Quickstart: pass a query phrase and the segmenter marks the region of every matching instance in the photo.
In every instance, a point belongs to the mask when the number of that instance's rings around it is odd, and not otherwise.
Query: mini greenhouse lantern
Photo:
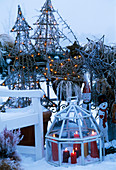
[[[88,163],[92,163],[98,161],[102,161],[102,148],[101,135],[99,131],[99,128],[96,121],[92,115],[89,111],[84,109],[79,106],[78,106],[73,103],[72,103],[64,109],[58,112],[55,116],[54,120],[49,129],[46,135],[46,159],[48,163],[59,166],[69,164],[67,165],[71,164],[84,165]]]

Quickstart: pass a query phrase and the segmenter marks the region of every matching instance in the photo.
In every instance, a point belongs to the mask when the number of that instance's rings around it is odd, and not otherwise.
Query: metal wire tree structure
[[[20,6],[18,4],[18,10],[17,19],[14,26],[11,31],[11,32],[15,32],[17,33],[14,46],[11,52],[9,53],[8,58],[10,58],[13,60],[13,64],[11,67],[10,72],[8,76],[2,84],[3,85],[10,87],[8,88],[13,90],[15,89],[20,90],[31,89],[35,89],[40,87],[39,84],[40,73],[37,65],[35,61],[35,58],[37,53],[29,37],[29,31],[33,29],[28,25],[22,13]],[[28,102],[29,104],[29,99],[28,101],[24,99],[18,99],[18,103],[15,99],[15,107],[21,107],[27,105]],[[14,103],[12,101],[8,99],[8,100],[10,104]]]
[[[67,50],[63,48],[61,44],[61,39],[66,42],[67,41],[69,45],[69,43],[73,43],[73,41],[69,38],[65,34],[64,32],[60,30],[60,22],[62,22],[62,30],[64,30],[63,26],[64,27],[65,25],[65,33],[67,28],[68,32],[68,34],[72,34],[74,40],[78,42],[77,38],[76,37],[71,29],[62,18],[58,12],[59,11],[56,11],[52,5],[51,0],[46,0],[46,1],[42,7],[40,11],[41,13],[39,17],[35,23],[33,24],[36,25],[36,29],[34,33],[31,38],[35,40],[35,46],[37,50],[40,55],[42,54],[52,55],[54,56],[60,54],[60,55],[65,53],[66,51]],[[57,17],[58,19],[55,18]],[[66,43],[65,46],[66,48]]]

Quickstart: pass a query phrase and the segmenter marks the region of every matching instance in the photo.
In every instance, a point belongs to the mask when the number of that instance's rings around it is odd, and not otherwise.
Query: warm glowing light
[[[53,107],[55,107],[55,104],[53,104]]]
[[[80,58],[81,58],[81,55],[77,56]]]
[[[19,13],[21,16],[21,11]]]
[[[44,45],[45,46],[48,44],[45,42]]]
[[[45,98],[46,97],[44,93],[43,98]]]
[[[22,51],[23,50],[20,50],[20,54]]]
[[[40,53],[37,54],[40,55]]]
[[[11,30],[14,31],[14,29]]]
[[[61,66],[63,66],[63,63],[60,63]]]
[[[14,69],[11,70],[14,71]]]
[[[47,13],[48,13],[47,9],[46,12]]]
[[[50,69],[51,72],[53,72],[53,69]]]
[[[17,43],[17,41],[14,42]]]
[[[52,57],[48,56],[49,59]]]
[[[11,54],[7,55],[10,56],[10,55]]]
[[[65,148],[65,152],[66,151],[69,149]]]
[[[24,20],[24,18],[21,19]]]
[[[48,70],[48,68],[45,68],[45,70]]]
[[[36,69],[38,69],[38,66],[36,66]]]
[[[3,87],[5,84],[6,83],[2,83]]]
[[[77,56],[74,56],[74,59],[77,59]]]
[[[67,80],[67,77],[65,77],[64,80]]]
[[[48,74],[44,73],[45,76]]]
[[[51,62],[49,65],[52,66]]]
[[[39,84],[39,81],[37,81],[37,84]]]
[[[79,78],[80,78],[79,74],[78,77]]]
[[[24,44],[24,42],[21,43]]]
[[[74,74],[75,74],[74,70],[73,73]]]
[[[54,71],[55,75],[57,72],[58,71]]]
[[[77,147],[75,149],[77,152]]]
[[[70,61],[70,58],[68,58],[68,61]]]
[[[92,135],[95,136],[97,133],[94,131],[92,131]]]
[[[78,131],[76,131],[75,134],[78,134]]]
[[[53,134],[53,137],[55,137],[55,134]]]
[[[25,67],[26,66],[23,66],[23,70]]]
[[[65,53],[62,54],[65,55]]]
[[[74,155],[74,148],[72,152]]]
[[[16,60],[18,60],[18,57],[16,57]]]
[[[55,60],[51,59],[51,63],[52,62]]]
[[[58,78],[55,79],[58,80]]]
[[[33,53],[31,56],[34,57]]]
[[[79,66],[77,65],[76,63],[75,67]]]

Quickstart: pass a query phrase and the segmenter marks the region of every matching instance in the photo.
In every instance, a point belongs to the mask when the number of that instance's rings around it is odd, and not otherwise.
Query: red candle
[[[64,163],[68,163],[68,159],[70,156],[69,152],[66,147],[65,150],[63,152],[63,161]]]
[[[79,154],[80,157],[81,155],[81,144],[73,144],[73,148],[75,151],[75,148],[78,148]],[[74,138],[80,138],[80,137],[77,131],[74,133]]]
[[[75,158],[77,158],[76,153],[76,151],[75,153],[73,148],[73,152],[71,154],[71,164],[73,164],[77,163],[77,159]]]
[[[58,161],[58,147],[57,143],[51,142],[52,148],[52,157],[53,161]],[[53,134],[53,137],[55,137],[55,134]],[[55,140],[54,139],[54,141],[55,141]]]
[[[91,142],[91,157],[95,158],[99,158],[99,155],[96,141],[92,141],[94,142]],[[95,136],[96,134],[96,132],[92,131],[92,132],[91,136]]]

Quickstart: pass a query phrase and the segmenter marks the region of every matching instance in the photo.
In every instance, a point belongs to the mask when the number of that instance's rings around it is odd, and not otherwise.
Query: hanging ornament
[[[84,108],[90,111],[91,109],[91,92],[90,87],[88,81],[86,81],[84,82],[83,95],[83,108]]]

